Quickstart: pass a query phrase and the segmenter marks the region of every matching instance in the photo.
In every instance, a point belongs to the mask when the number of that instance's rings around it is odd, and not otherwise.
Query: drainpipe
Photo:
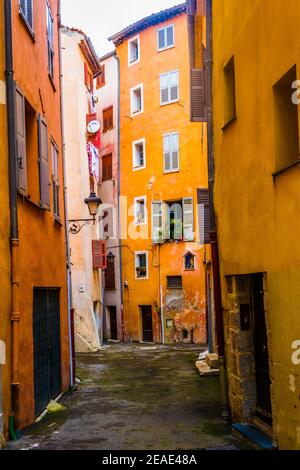
[[[18,411],[20,386],[19,379],[19,353],[20,323],[19,300],[19,266],[18,262],[19,246],[18,221],[17,204],[17,184],[16,161],[15,121],[14,92],[15,87],[14,82],[13,55],[12,20],[12,13],[11,0],[5,0],[4,4],[5,22],[5,44],[6,66],[5,74],[6,78],[7,106],[8,138],[9,170],[10,201],[11,245],[11,268],[12,272],[11,276],[12,290],[12,312],[11,316],[12,324],[12,353],[11,362],[12,366],[11,383],[11,412],[9,420],[10,428],[10,437],[15,440],[15,415]]]
[[[207,83],[207,105],[208,121],[207,125],[208,139],[208,164],[210,212],[211,225],[210,229],[212,256],[213,277],[214,289],[214,298],[216,323],[217,348],[219,357],[220,369],[220,374],[221,396],[223,411],[223,417],[227,420],[229,416],[228,409],[228,395],[227,390],[226,367],[224,334],[223,313],[221,295],[219,256],[217,231],[214,207],[214,154],[213,137],[214,133],[213,124],[213,105],[212,84],[213,62],[212,20],[212,4],[213,0],[206,0],[207,34],[206,62],[207,74],[208,78]]]
[[[61,122],[62,150],[63,173],[64,183],[64,196],[65,218],[65,228],[66,250],[67,275],[68,295],[68,319],[69,341],[70,371],[70,381],[71,387],[75,386],[76,380],[75,345],[74,316],[72,289],[72,277],[70,253],[70,244],[68,214],[67,182],[66,167],[66,148],[64,128],[64,113],[63,90],[62,56],[61,37],[61,0],[59,0],[58,7],[58,26],[59,56],[60,78],[60,100]]]
[[[120,202],[120,197],[121,193],[120,182],[121,164],[120,159],[121,155],[120,148],[120,138],[121,134],[120,129],[120,60],[115,51],[114,57],[117,62],[118,76],[118,91],[117,89],[118,97],[118,115],[117,119],[118,135],[117,151],[118,165],[118,201],[117,205],[118,209],[118,232],[119,254],[119,263],[120,267],[119,271],[120,279],[120,295],[121,313],[122,335],[122,342],[125,343],[125,334],[124,311],[124,303],[123,284],[123,280],[122,245],[120,236],[121,232],[121,225]]]

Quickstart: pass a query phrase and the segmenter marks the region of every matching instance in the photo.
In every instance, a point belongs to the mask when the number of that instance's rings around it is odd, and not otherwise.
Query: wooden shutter
[[[192,122],[207,122],[206,104],[205,83],[205,69],[192,69],[191,72],[191,118]]]
[[[113,256],[108,256],[107,259],[107,266],[105,272],[105,289],[112,290],[116,289],[115,288],[115,257]]]
[[[200,229],[200,244],[211,244],[210,235],[210,225],[211,227],[210,217],[209,193],[208,189],[199,189],[198,192],[199,219]]]
[[[106,261],[106,245],[104,241],[100,240],[93,240],[92,243],[92,255],[93,269],[106,269],[107,264]]]
[[[104,133],[112,129],[113,129],[113,108],[112,106],[104,110],[103,111],[103,131]]]
[[[39,113],[38,117],[39,155],[39,168],[40,190],[40,205],[42,209],[50,210],[50,192],[49,171],[48,148],[48,128],[46,123]]]
[[[157,244],[162,243],[163,239],[164,239],[163,232],[163,203],[159,201],[152,203],[152,237],[153,243]]]
[[[112,179],[112,154],[107,154],[109,155],[104,155],[102,158],[102,181],[108,181]]]
[[[84,79],[85,85],[89,88],[90,85],[89,80],[89,72],[88,67],[86,63],[84,63]]]
[[[104,64],[100,66],[101,68],[101,72],[99,76],[97,78],[97,86],[96,84],[97,90],[105,85],[105,64]]]
[[[25,101],[23,93],[16,86],[15,93],[16,119],[16,163],[17,169],[18,191],[23,195],[27,195],[27,168],[26,145],[26,132],[25,109]]]
[[[184,236],[184,240],[187,241],[194,241],[194,217],[193,202],[193,198],[184,198],[183,201],[183,214]]]

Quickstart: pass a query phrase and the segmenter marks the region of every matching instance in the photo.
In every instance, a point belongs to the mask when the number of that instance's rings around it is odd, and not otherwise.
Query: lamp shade
[[[85,204],[87,204],[89,211],[90,215],[95,218],[97,214],[98,210],[99,207],[102,202],[100,198],[97,197],[95,193],[91,193],[89,197],[84,200]]]

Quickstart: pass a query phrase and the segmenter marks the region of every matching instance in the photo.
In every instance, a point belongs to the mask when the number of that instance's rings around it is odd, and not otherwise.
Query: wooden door
[[[142,319],[143,339],[144,342],[153,342],[153,326],[152,311],[152,307],[150,306],[142,306],[141,309]]]

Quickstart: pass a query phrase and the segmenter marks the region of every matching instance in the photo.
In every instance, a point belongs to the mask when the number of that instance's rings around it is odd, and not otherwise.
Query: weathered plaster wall
[[[66,151],[67,183],[69,219],[86,219],[91,217],[84,201],[90,194],[90,181],[88,159],[86,147],[86,116],[89,112],[89,93],[84,81],[84,67],[85,59],[78,45],[83,38],[81,34],[75,31],[63,29],[62,34],[64,105]],[[98,305],[101,301],[101,273],[92,268],[92,240],[99,240],[99,224],[97,220],[96,225],[91,224],[82,228],[79,234],[70,236],[71,251],[73,304],[75,311],[75,331],[76,351],[81,352],[94,351],[100,348],[99,326],[101,322],[101,309]],[[98,302],[97,308],[93,303]]]
[[[295,64],[299,75],[300,61],[298,23],[300,16],[300,3],[296,0],[291,0],[284,6],[281,0],[255,0],[241,4],[239,0],[217,1],[213,1],[214,82],[215,154],[216,171],[215,200],[219,235],[223,306],[226,311],[231,309],[231,301],[226,289],[225,275],[266,272],[268,279],[268,301],[267,320],[269,336],[269,350],[272,385],[273,431],[281,449],[300,449],[300,367],[296,350],[291,347],[300,337],[299,309],[300,303],[300,252],[298,239],[300,203],[299,168],[295,166],[273,179],[272,174],[276,169],[274,123],[273,85]],[[235,59],[237,120],[222,133],[224,113],[224,91],[223,68],[233,54]]]

